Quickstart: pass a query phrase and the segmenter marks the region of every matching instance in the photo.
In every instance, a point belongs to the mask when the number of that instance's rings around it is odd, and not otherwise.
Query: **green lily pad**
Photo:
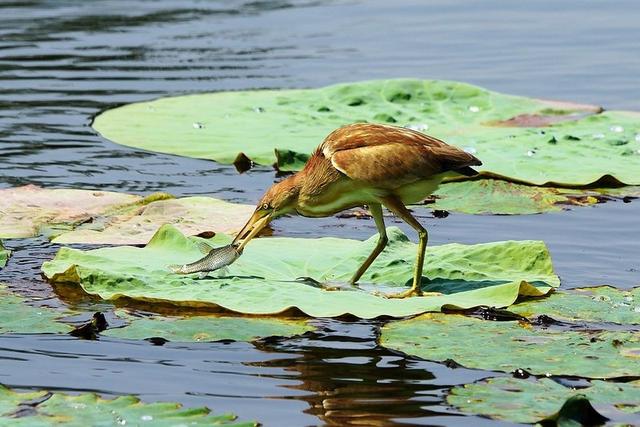
[[[248,205],[235,204],[208,197],[191,197],[176,199],[165,193],[156,193],[143,198],[136,195],[88,190],[47,189],[30,185],[0,190],[0,237],[11,238],[31,237],[42,234],[53,239],[53,243],[122,244],[146,244],[161,225],[171,223],[186,234],[195,235],[214,232],[233,233],[242,227],[254,208]]]
[[[11,254],[11,251],[7,249],[3,246],[2,241],[0,241],[0,268],[4,267],[8,261],[9,258]]]
[[[96,117],[92,126],[105,137],[120,144],[149,150],[215,160],[224,163],[233,163],[241,152],[258,164],[277,164],[280,169],[293,170],[301,168],[309,153],[335,128],[351,122],[374,122],[412,126],[476,154],[485,163],[479,169],[489,176],[498,175],[516,181],[539,185],[556,183],[560,186],[585,186],[606,177],[631,185],[640,184],[640,147],[635,139],[640,132],[640,116],[635,113],[616,111],[601,112],[597,107],[553,102],[501,94],[463,83],[446,81],[399,79],[359,82],[306,90],[266,90],[223,92],[173,97],[127,105],[109,110]]]
[[[208,232],[233,233],[239,231],[254,210],[254,206],[230,203],[218,199],[207,197],[186,197],[188,198],[158,200],[134,210],[128,209],[124,212],[106,215],[102,220],[80,225],[73,230],[62,234],[55,238],[52,242],[61,244],[70,243],[113,244],[146,244],[157,230],[159,226],[168,223],[173,224],[182,232],[188,235],[196,235]]]
[[[388,323],[383,329],[380,341],[383,346],[426,359],[437,361],[451,359],[469,368],[510,372],[520,368],[536,375],[554,374],[596,378],[609,378],[629,376],[637,376],[640,371],[640,332],[582,331],[532,327],[515,322],[496,322],[458,315],[446,315],[438,313],[430,313],[413,319]]]
[[[0,284],[0,333],[63,333],[68,332],[72,329],[71,326],[60,323],[56,320],[61,316],[61,313],[53,309],[45,307],[34,307],[26,304],[24,299],[8,291]]]
[[[211,415],[209,409],[205,407],[183,409],[180,404],[168,402],[143,403],[135,396],[122,396],[112,399],[104,399],[93,393],[73,395],[43,391],[27,392],[17,392],[0,385],[0,424],[7,426],[41,427],[62,425],[73,426],[141,425],[168,426],[188,425],[193,426],[211,426],[224,425],[240,427],[258,426],[256,422],[235,422],[236,416],[232,414]]]
[[[516,304],[509,310],[527,317],[536,314],[544,314],[560,320],[599,322],[609,322],[628,325],[633,324],[640,324],[640,287],[627,290],[622,290],[607,286],[580,288],[562,292],[554,292],[547,297]]]
[[[501,180],[485,179],[471,181],[453,182],[443,185],[434,193],[436,200],[429,208],[473,214],[500,214],[504,215],[531,214],[554,211],[559,211],[570,206],[586,206],[598,203],[600,194],[593,191],[534,186],[519,184]]]
[[[417,297],[400,300],[383,298],[361,290],[328,291],[315,286],[313,281],[295,281],[300,277],[310,277],[319,282],[346,283],[358,266],[369,254],[376,242],[377,236],[364,242],[335,238],[308,239],[286,238],[262,238],[252,241],[238,260],[229,266],[227,275],[198,281],[195,275],[176,275],[168,271],[167,265],[190,262],[202,257],[193,238],[187,238],[174,228],[168,225],[162,227],[145,248],[126,247],[107,248],[85,251],[62,248],[53,260],[43,264],[42,271],[51,282],[64,282],[80,285],[87,293],[97,295],[106,300],[116,300],[123,297],[144,302],[161,302],[190,307],[219,307],[245,314],[278,314],[294,307],[311,316],[324,317],[338,316],[349,313],[362,318],[373,318],[379,316],[405,316],[448,307],[471,307],[479,305],[509,306],[521,295],[541,296],[560,282],[554,273],[547,249],[540,241],[502,242],[468,246],[453,244],[428,248],[425,261],[426,289],[446,293],[441,296]],[[361,280],[364,287],[384,291],[404,291],[411,281],[416,247],[398,228],[389,228],[389,245]],[[219,235],[210,241],[216,245],[228,243],[229,237]]]
[[[217,341],[221,340],[250,341],[263,337],[276,336],[292,336],[301,334],[314,329],[306,320],[292,320],[257,318],[229,317],[199,316],[180,318],[173,318],[156,316],[151,318],[134,318],[130,316],[125,317],[131,322],[125,327],[105,330],[101,335],[130,339],[145,339],[155,337],[160,337],[170,341],[187,342]]]
[[[616,383],[601,381],[593,381],[591,387],[574,390],[563,386],[550,379],[544,378],[536,381],[517,379],[509,377],[499,377],[486,380],[476,383],[453,388],[447,398],[447,402],[465,412],[518,423],[535,423],[559,411],[566,400],[578,395],[585,395],[595,406],[606,405],[611,405],[621,411],[633,414],[640,414],[640,382],[622,383]],[[600,413],[611,418],[615,418],[615,411],[609,411],[599,408]]]

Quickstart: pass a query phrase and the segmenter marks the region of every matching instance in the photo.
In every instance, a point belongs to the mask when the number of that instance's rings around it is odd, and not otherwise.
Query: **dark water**
[[[239,176],[233,168],[211,162],[132,150],[101,139],[88,127],[93,115],[110,106],[174,94],[232,89],[307,87],[374,78],[411,77],[460,80],[515,94],[601,104],[610,109],[640,109],[640,10],[635,0],[611,2],[577,1],[552,2],[462,1],[175,1],[6,1],[0,2],[0,187],[32,183],[53,187],[91,188],[142,193],[166,191],[179,195],[207,194],[239,202],[253,202],[274,179],[273,171],[263,167]],[[394,354],[376,345],[378,323],[318,320],[319,332],[295,339],[247,343],[173,344],[157,347],[149,343],[108,339],[90,343],[67,337],[17,335],[0,337],[0,383],[20,387],[138,394],[145,400],[169,400],[239,413],[243,419],[257,418],[267,425],[386,425],[395,424],[454,425],[498,425],[502,423],[458,414],[442,402],[448,388],[490,375],[480,371],[455,369]],[[549,246],[564,287],[607,283],[626,288],[640,284],[640,203],[614,203],[553,214],[515,217],[452,215],[444,219],[431,218],[427,210],[417,210],[430,230],[431,243],[455,241],[472,243],[508,239],[543,239]],[[0,280],[26,296],[44,298],[38,303],[78,309],[88,318],[93,310],[110,311],[111,305],[88,300],[58,300],[39,276],[40,262],[53,256],[57,248],[38,238],[6,242],[16,252],[8,268],[0,273]],[[314,236],[332,234],[356,238],[369,237],[375,230],[370,221],[341,219],[306,220],[287,218],[274,223],[277,235]]]

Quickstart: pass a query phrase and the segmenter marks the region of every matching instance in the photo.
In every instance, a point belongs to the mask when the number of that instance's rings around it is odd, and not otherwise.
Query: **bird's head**
[[[295,175],[288,178],[271,186],[263,196],[249,220],[235,238],[233,244],[239,244],[238,251],[242,251],[245,245],[263,229],[271,220],[291,212],[295,211],[298,198],[299,189],[296,183]]]

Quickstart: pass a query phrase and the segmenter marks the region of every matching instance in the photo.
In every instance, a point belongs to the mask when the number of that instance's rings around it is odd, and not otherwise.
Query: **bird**
[[[310,156],[302,170],[274,184],[265,192],[248,221],[232,242],[241,253],[247,243],[274,219],[286,215],[296,214],[309,218],[330,216],[344,210],[360,206],[367,206],[375,222],[379,237],[376,245],[371,253],[354,273],[349,282],[353,286],[357,286],[358,281],[386,246],[388,241],[383,215],[383,206],[418,232],[419,241],[411,289],[386,297],[399,298],[422,295],[421,286],[425,251],[428,241],[428,232],[412,214],[406,206],[421,201],[435,191],[444,178],[461,175],[472,176],[479,173],[470,166],[479,166],[483,163],[473,155],[434,137],[412,129],[389,125],[370,123],[356,123],[343,126],[331,132]]]

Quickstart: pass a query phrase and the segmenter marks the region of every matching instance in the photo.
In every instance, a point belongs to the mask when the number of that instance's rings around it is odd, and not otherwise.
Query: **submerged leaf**
[[[569,291],[555,292],[544,298],[532,300],[514,305],[510,310],[525,316],[530,316],[534,314],[543,314],[559,319],[572,321],[609,322],[623,324],[640,324],[640,288],[635,288],[628,290],[622,290],[607,286],[580,288]]]
[[[163,226],[145,248],[125,247],[107,248],[85,251],[63,248],[58,252],[54,260],[43,264],[42,271],[51,282],[66,282],[79,285],[87,292],[110,301],[123,297],[148,303],[167,302],[180,306],[203,307],[222,307],[232,311],[251,314],[277,314],[294,307],[311,316],[325,317],[338,316],[348,313],[364,318],[383,316],[403,316],[450,307],[468,308],[480,305],[503,307],[512,304],[520,294],[540,296],[559,284],[559,278],[554,274],[547,248],[539,241],[503,242],[474,245],[453,244],[427,248],[423,289],[445,293],[441,296],[389,299],[354,288],[347,288],[341,291],[328,291],[317,286],[333,287],[337,283],[346,283],[375,246],[377,236],[364,242],[334,238],[308,239],[286,238],[262,238],[253,240],[238,260],[230,266],[225,276],[199,280],[193,275],[182,276],[171,273],[166,266],[194,261],[202,256],[194,239],[189,239],[171,226]],[[361,280],[363,288],[386,292],[405,290],[411,281],[416,248],[398,228],[389,228],[389,245]],[[216,246],[228,243],[228,237],[218,235],[210,242]]]
[[[584,398],[597,405],[613,405],[620,410],[632,414],[640,414],[640,382],[616,383],[601,381],[592,381],[591,387],[574,390],[563,386],[550,379],[525,380],[508,377],[486,379],[473,384],[453,388],[447,398],[447,402],[465,412],[518,423],[536,423],[545,418],[553,418],[575,419],[577,414],[571,412],[576,409],[584,409]],[[583,395],[582,402],[573,407],[562,405],[566,400],[575,405],[577,395]],[[601,411],[602,414],[612,418],[616,417],[615,411]],[[585,425],[596,425],[599,423],[589,423]]]
[[[265,319],[259,318],[199,316],[180,318],[170,318],[158,316],[149,318],[133,318],[129,317],[130,323],[125,327],[106,330],[102,335],[131,339],[146,339],[159,337],[169,341],[188,342],[217,341],[223,340],[244,341],[250,341],[260,338],[274,336],[291,336],[301,334],[314,329],[306,320]]]
[[[207,407],[193,408],[182,408],[181,404],[168,402],[144,403],[134,396],[121,396],[111,399],[104,399],[93,393],[73,395],[43,391],[27,392],[17,392],[0,385],[0,424],[8,426],[53,426],[62,425],[85,426],[129,425],[133,426],[148,425],[163,427],[183,425],[196,426],[211,426],[224,425],[240,427],[258,426],[256,422],[235,422],[236,416],[231,414],[212,415]]]
[[[26,303],[24,299],[8,291],[0,284],[0,333],[61,333],[68,332],[72,327],[58,322],[57,320],[61,315],[61,313],[53,309],[45,307],[34,307]]]
[[[223,92],[173,97],[127,105],[109,110],[96,117],[92,126],[105,137],[120,144],[156,151],[232,163],[240,151],[257,164],[270,165],[276,162],[280,170],[299,169],[313,149],[335,128],[353,122],[381,122],[425,129],[432,135],[461,148],[473,151],[484,163],[480,171],[534,184],[560,183],[564,186],[583,186],[608,177],[612,182],[640,185],[640,155],[618,141],[631,141],[640,130],[640,117],[633,113],[617,111],[602,112],[599,107],[546,101],[502,94],[463,83],[447,81],[401,79],[358,82],[307,90],[266,90]],[[194,129],[192,123],[203,123],[204,128]]]
[[[640,331],[628,332],[560,330],[550,328],[534,327],[516,322],[496,322],[458,315],[448,315],[433,313],[408,320],[389,323],[383,327],[380,341],[383,346],[430,360],[439,361],[451,359],[469,368],[511,372],[521,368],[534,375],[569,375],[593,378],[606,378],[636,376],[640,373],[640,359],[627,352],[640,348]]]

